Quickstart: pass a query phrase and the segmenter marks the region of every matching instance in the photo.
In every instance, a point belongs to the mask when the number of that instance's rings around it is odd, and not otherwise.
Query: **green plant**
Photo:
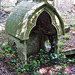
[[[66,40],[64,40],[64,43],[66,43]]]
[[[70,24],[70,26],[73,26],[71,27],[75,26],[75,24]]]
[[[61,54],[59,54],[58,60],[60,61],[58,62],[59,64],[61,60],[63,63],[67,63],[66,56],[66,54],[65,56],[62,52]]]
[[[63,46],[65,44],[63,42],[59,41],[59,47]]]
[[[61,50],[61,48],[57,48],[59,49],[60,52]]]
[[[72,47],[72,44],[68,45],[71,47]]]
[[[64,68],[66,68],[67,64],[61,63],[59,64]]]
[[[9,52],[9,50],[7,49],[5,49],[5,52]]]
[[[70,38],[67,36],[63,36],[63,39],[69,40]]]
[[[34,74],[40,65],[39,61],[40,62],[38,59],[37,61],[33,60],[33,61],[29,63],[25,63],[24,68],[23,68],[27,73]]]
[[[59,59],[66,59],[66,54],[65,56],[62,52],[60,55],[59,53]]]
[[[51,53],[50,56],[50,61],[51,63],[55,63],[56,64],[58,60],[58,55],[54,53]]]
[[[56,74],[57,75],[61,75],[60,70],[60,68],[58,68]]]
[[[65,46],[68,46],[68,44],[65,44]]]
[[[5,48],[7,47],[7,45],[3,45],[0,47]]]
[[[7,61],[7,64],[11,64],[9,65],[13,66],[14,71],[18,73],[18,74],[23,73],[27,74],[25,73],[32,75],[39,75],[39,72],[38,71],[42,64],[46,66],[49,66],[49,63],[52,64],[50,63],[55,64],[59,61],[63,61],[58,64],[60,65],[64,68],[66,68],[67,65],[65,63],[66,56],[61,53],[61,55],[60,53],[58,58],[58,55],[54,53],[50,53],[50,55],[48,55],[48,52],[42,49],[40,49],[39,53],[35,54],[37,55],[32,55],[28,57],[28,60],[21,60],[17,57],[16,53],[18,53],[13,49],[12,49],[5,45],[6,46],[2,46],[3,50],[4,51],[0,51],[2,53],[6,56],[5,57],[7,56],[7,59],[10,61]],[[58,69],[56,73],[58,74],[56,75],[61,75],[61,72],[65,71],[62,69]],[[75,62],[75,59],[69,59],[68,62],[73,63]],[[13,59],[13,54],[16,55],[16,58]],[[63,45],[62,41],[60,45],[62,46]]]
[[[51,53],[50,56],[52,60],[59,58],[58,57],[58,55],[54,53]]]
[[[50,43],[48,39],[48,42],[47,40],[48,44]]]
[[[0,53],[5,53],[5,51],[0,51]]]
[[[68,59],[69,62],[74,63],[75,63],[75,59]]]
[[[56,65],[56,67],[61,65],[62,67],[57,69],[56,75],[61,75],[64,71],[65,73],[64,68],[66,68],[67,65],[63,63],[60,63],[60,65]]]
[[[8,55],[6,54],[9,59],[10,57],[11,59],[12,55]]]

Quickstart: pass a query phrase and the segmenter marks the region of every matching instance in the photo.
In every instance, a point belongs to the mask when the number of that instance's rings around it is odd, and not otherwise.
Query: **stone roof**
[[[58,17],[58,21],[59,20],[61,25],[59,26],[60,28],[59,29],[61,30],[58,30],[59,35],[65,34],[64,33],[64,26],[63,22],[61,18],[53,6],[52,7],[49,3],[45,2],[38,3],[38,2],[23,1],[19,3],[14,9],[9,16],[6,23],[6,31],[8,34],[13,36],[17,38],[22,40],[26,40],[30,38],[29,37],[30,32],[35,25],[36,27],[36,22],[35,22],[40,14],[41,12],[42,14],[42,12],[45,8],[42,7],[45,5],[49,8],[51,15],[50,13],[51,17],[53,15],[55,19],[55,14],[57,19]]]

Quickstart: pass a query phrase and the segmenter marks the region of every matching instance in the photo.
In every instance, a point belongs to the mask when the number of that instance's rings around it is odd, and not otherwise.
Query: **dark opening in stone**
[[[37,36],[38,40],[37,40],[37,43],[38,43],[38,48],[40,50],[40,49],[44,49],[45,50],[46,47],[48,48],[48,51],[53,50],[54,53],[54,49],[55,47],[54,48],[55,44],[52,43],[55,41],[55,43],[57,42],[55,40],[57,38],[57,32],[54,26],[51,23],[53,22],[51,22],[51,19],[48,13],[44,11],[44,12],[42,12],[39,16],[37,20],[36,25],[32,30],[30,34],[30,36],[34,35],[35,34],[39,35]],[[47,43],[48,39],[50,43]],[[36,36],[34,36],[35,38]],[[49,50],[49,49],[51,49]],[[47,46],[48,45],[48,46]],[[48,47],[49,47],[49,48]],[[50,48],[51,47],[51,48]]]

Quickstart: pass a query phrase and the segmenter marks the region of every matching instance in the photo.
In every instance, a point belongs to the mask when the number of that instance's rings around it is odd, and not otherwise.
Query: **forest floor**
[[[9,12],[10,14],[11,9],[9,8],[4,8],[6,9],[2,9],[2,11],[0,13],[0,50],[2,50],[1,45],[2,45],[8,42],[7,38],[8,38],[6,33],[5,30],[5,26],[6,20],[8,16]],[[75,25],[74,27],[72,26],[70,26],[70,31],[64,35],[70,38],[69,39],[64,41],[63,37],[61,35],[60,40],[60,41],[64,43],[63,47],[62,45],[62,50],[65,50],[71,48],[75,48],[75,33],[73,35],[73,32],[75,32]],[[67,12],[63,14],[62,15],[63,19],[65,23],[66,24],[70,25],[71,24],[75,24],[75,12],[73,11],[69,12]],[[8,69],[8,65],[3,61],[5,60],[0,60],[0,75],[16,75],[16,74],[12,72],[12,71]],[[56,66],[55,68],[52,64],[51,68],[50,66],[48,67],[44,67],[40,68],[39,72],[40,70],[40,75],[46,74],[44,75],[50,75],[51,73],[55,73],[55,72],[57,68]],[[75,75],[75,63],[70,63],[68,64],[67,62],[67,67],[65,69],[65,73],[66,71],[68,75]],[[73,56],[69,56],[66,58],[71,58],[69,57],[74,58],[75,58],[74,55]],[[57,67],[60,68],[61,66]],[[8,12],[6,11],[9,10]],[[64,75],[63,73],[62,75]]]

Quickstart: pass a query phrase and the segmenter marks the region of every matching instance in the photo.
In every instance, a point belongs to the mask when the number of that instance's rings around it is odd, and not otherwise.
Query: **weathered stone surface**
[[[72,34],[75,35],[75,31],[73,31]]]
[[[23,0],[17,0],[16,4],[17,4],[22,1],[25,1]]]
[[[8,38],[9,45],[11,48],[15,48],[17,51],[18,53],[18,57],[19,55],[20,59],[25,59],[26,61],[27,57],[28,54],[28,56],[35,53],[36,53],[41,49],[45,50],[45,46],[44,44],[46,40],[49,40],[51,44],[51,51],[50,49],[49,53],[53,52],[52,53],[56,52],[55,53],[59,54],[58,47],[58,37],[59,35],[63,35],[65,31],[64,30],[64,26],[63,22],[61,18],[53,6],[52,6],[47,2],[40,2],[42,3],[36,2],[22,1],[22,2],[18,4],[9,16],[6,23],[6,31],[9,35],[9,40]]]
[[[70,30],[70,26],[66,26],[65,29],[65,33],[68,33]]]
[[[59,15],[56,11],[55,8],[50,5],[51,4],[45,3],[43,2],[38,4],[37,2],[37,4],[34,2],[26,2],[22,1],[21,3],[16,6],[14,10],[10,15],[7,20],[6,25],[6,31],[8,34],[12,34],[11,35],[16,37],[22,40],[25,40],[29,38],[30,30],[31,32],[32,28],[36,26],[36,22],[39,15],[44,11],[45,11],[51,16],[52,24],[55,26],[53,27],[57,27],[56,28],[59,36],[60,35],[64,34],[64,25],[62,21],[62,20]]]
[[[6,8],[3,10],[7,13],[9,13],[13,11],[11,10],[15,7],[9,7],[11,8]]]
[[[1,0],[1,6],[6,6],[4,7],[8,6],[6,7],[11,6],[15,6],[15,3],[18,1],[16,0]]]
[[[75,48],[73,48],[68,50],[61,52],[66,55],[70,55],[75,54]]]

